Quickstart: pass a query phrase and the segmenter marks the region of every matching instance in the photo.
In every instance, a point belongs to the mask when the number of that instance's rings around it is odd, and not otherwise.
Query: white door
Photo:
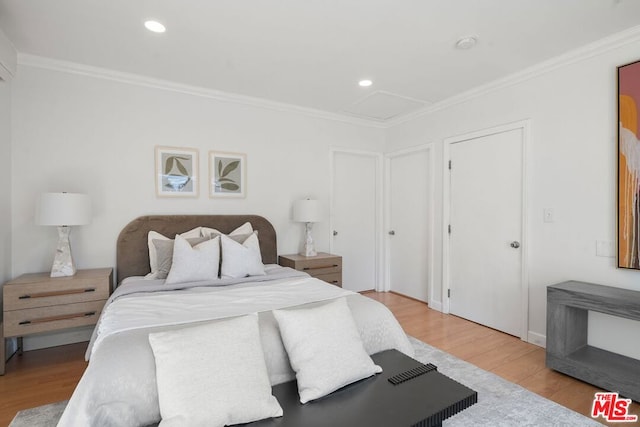
[[[339,151],[333,151],[332,228],[333,235],[331,249],[332,253],[343,256],[343,288],[354,291],[370,290],[377,287],[378,245],[377,235],[379,216],[379,155],[375,154]]]
[[[523,317],[522,289],[523,247],[523,160],[524,134],[522,128],[516,128],[450,144],[450,222],[451,230],[449,238],[450,313],[504,332],[524,338]]]
[[[429,302],[429,282],[431,262],[431,214],[429,205],[431,182],[431,150],[425,146],[419,149],[387,155],[388,191],[388,216],[387,227],[389,271],[389,286],[390,290],[425,302]]]

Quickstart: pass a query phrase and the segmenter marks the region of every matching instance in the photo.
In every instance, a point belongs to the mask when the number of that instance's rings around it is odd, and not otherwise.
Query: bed
[[[154,355],[149,342],[149,334],[161,331],[170,331],[251,313],[258,313],[258,324],[270,385],[291,381],[294,377],[272,310],[315,304],[342,298],[346,300],[368,355],[389,349],[396,349],[413,357],[413,349],[397,321],[385,306],[371,299],[326,283],[300,272],[277,265],[276,233],[271,223],[263,217],[252,215],[164,215],[139,217],[124,227],[117,240],[117,287],[104,308],[88,347],[86,356],[89,363],[60,420],[58,426],[138,426],[157,425],[160,419]],[[241,278],[228,277],[218,280],[169,283],[169,279],[151,277],[150,232],[156,232],[168,238],[198,229],[200,233],[212,229],[226,236],[231,236],[248,225],[257,237],[264,274]]]

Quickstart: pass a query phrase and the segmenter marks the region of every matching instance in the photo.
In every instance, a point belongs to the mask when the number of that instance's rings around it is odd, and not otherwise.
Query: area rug
[[[432,363],[438,367],[438,371],[478,392],[478,403],[447,420],[442,425],[446,427],[472,427],[483,426],[502,427],[551,426],[562,427],[577,426],[584,427],[602,425],[597,422],[540,396],[502,378],[415,339],[409,338],[416,351],[416,359],[424,363]],[[20,411],[8,427],[52,427],[56,425],[66,405],[66,401]]]
[[[494,374],[484,370],[415,339],[410,339],[416,351],[416,359],[424,363],[430,362],[437,366],[439,372],[478,392],[478,403],[445,421],[442,426],[453,427],[463,427],[486,426],[500,427],[551,426],[559,427],[572,426],[602,426],[598,422],[529,391]]]
[[[20,411],[19,411],[10,424],[9,427],[43,427],[56,426],[57,422],[61,416],[66,406],[67,400]]]

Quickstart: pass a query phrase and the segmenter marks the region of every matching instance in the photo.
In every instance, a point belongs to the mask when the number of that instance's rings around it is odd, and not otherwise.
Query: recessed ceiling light
[[[363,87],[367,87],[371,86],[373,82],[372,81],[368,79],[363,79],[365,80],[361,80],[358,82],[359,86]]]
[[[455,45],[457,49],[466,50],[470,49],[476,45],[478,40],[477,36],[465,36],[467,37],[462,37],[457,41]]]
[[[150,31],[157,33],[164,33],[166,30],[165,26],[159,22],[153,20],[149,20],[144,23],[144,24],[146,28]]]

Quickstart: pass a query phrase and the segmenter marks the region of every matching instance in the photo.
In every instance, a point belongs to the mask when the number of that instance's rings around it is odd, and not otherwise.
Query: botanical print
[[[185,148],[156,147],[156,166],[157,196],[181,197],[197,196],[197,168],[198,162],[196,150]]]
[[[246,156],[243,154],[231,153],[210,152],[210,197],[245,197],[245,192]]]
[[[240,190],[241,178],[238,167],[240,163],[240,160],[229,158],[218,157],[216,167],[216,179],[215,183],[217,192],[237,192]]]
[[[640,145],[638,124],[640,120],[639,110],[640,102],[640,61],[618,67],[618,106],[619,112],[618,155],[618,266],[623,268],[640,269]]]

